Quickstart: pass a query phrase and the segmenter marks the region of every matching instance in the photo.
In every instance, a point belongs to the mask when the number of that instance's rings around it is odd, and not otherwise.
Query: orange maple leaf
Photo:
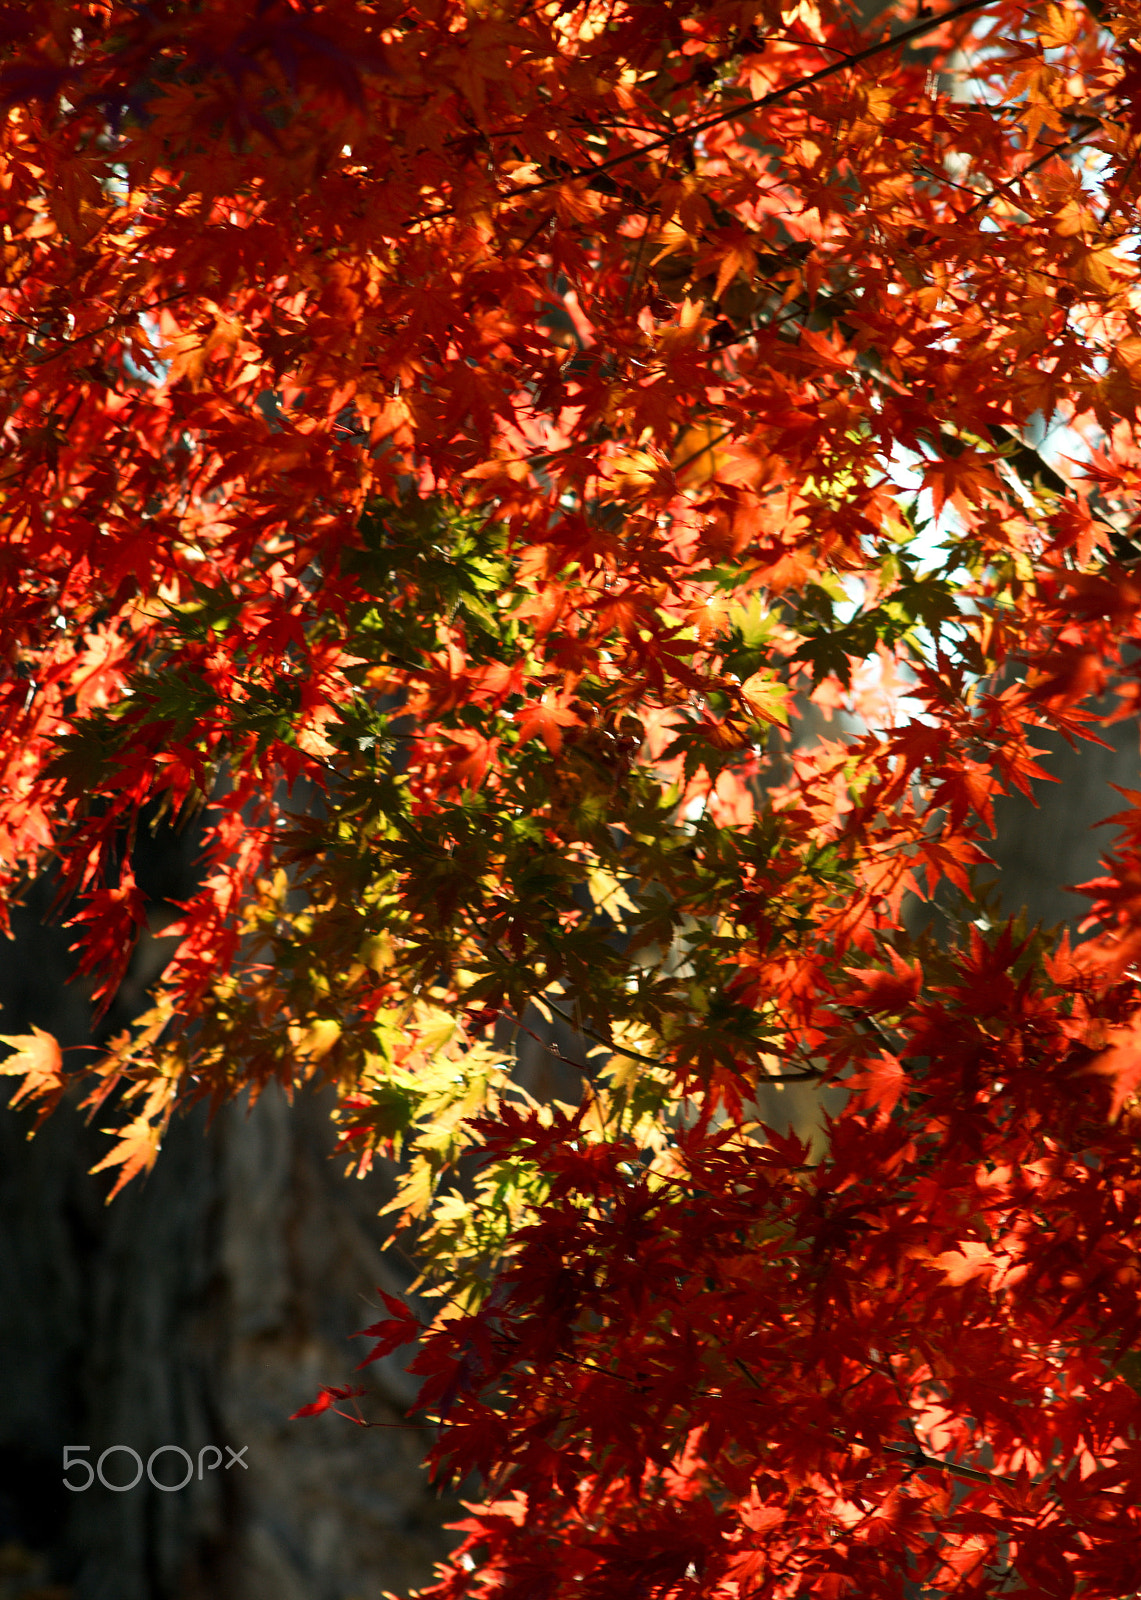
[[[17,1105],[23,1100],[43,1102],[39,1108],[37,1125],[54,1109],[62,1094],[64,1086],[61,1050],[54,1036],[33,1025],[31,1034],[24,1035],[0,1036],[0,1042],[11,1047],[16,1053],[0,1063],[0,1074],[24,1078],[11,1098],[10,1104]]]
[[[1125,1104],[1137,1091],[1141,1083],[1141,1019],[1135,1018],[1131,1025],[1111,1030],[1108,1043],[1109,1047],[1096,1057],[1086,1070],[1092,1075],[1107,1078],[1111,1088],[1110,1118],[1115,1121]]]
[[[540,701],[528,703],[519,713],[518,728],[518,743],[522,745],[538,734],[543,740],[552,756],[561,753],[563,739],[561,728],[581,724],[581,718],[566,705],[555,691],[547,690]]]

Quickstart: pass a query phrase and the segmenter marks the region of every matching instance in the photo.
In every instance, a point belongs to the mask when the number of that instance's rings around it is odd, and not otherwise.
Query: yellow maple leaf
[[[61,1050],[54,1036],[33,1025],[32,1032],[26,1035],[0,1036],[0,1042],[12,1048],[16,1053],[0,1063],[0,1074],[20,1077],[24,1080],[17,1088],[9,1103],[16,1106],[23,1100],[46,1102],[41,1107],[38,1125],[57,1104],[64,1087]]]
[[[789,717],[787,702],[789,692],[787,686],[758,671],[741,683],[741,696],[752,715],[759,721],[788,725]]]
[[[107,1199],[108,1204],[136,1174],[149,1172],[155,1164],[165,1130],[165,1119],[153,1124],[144,1111],[122,1130],[106,1129],[101,1131],[112,1134],[122,1132],[119,1141],[107,1155],[90,1169],[92,1174],[117,1166],[122,1168]]]

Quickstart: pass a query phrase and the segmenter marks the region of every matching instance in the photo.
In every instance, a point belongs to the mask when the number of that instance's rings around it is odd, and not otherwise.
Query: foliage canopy
[[[151,1011],[96,1059],[66,1065],[47,1034],[7,1038],[19,1095],[46,1114],[73,1084],[114,1131],[119,1184],[152,1164],[174,1108],[271,1084],[330,1081],[353,1162],[403,1154],[399,1205],[442,1311],[429,1331],[396,1301],[371,1331],[376,1355],[416,1337],[441,1475],[481,1474],[489,1492],[433,1594],[443,1598],[1105,1596],[1135,1592],[1141,1527],[1140,793],[1125,793],[1118,841],[1079,945],[979,914],[978,885],[996,796],[1033,786],[1038,729],[1094,738],[1099,719],[1138,717],[1141,299],[1137,287],[1141,7],[998,1],[860,13],[832,0],[502,0],[41,0],[0,13],[3,431],[0,866],[8,902],[50,862],[96,996],[112,999],[149,910],[132,871],[132,839],[157,816],[203,822],[203,879],[181,911]],[[579,1031],[577,1104],[535,1104],[512,1081],[511,1036],[545,1015]],[[831,1085],[836,1109],[813,1139],[765,1123],[785,1082]],[[941,908],[938,939],[908,909],[923,898]]]

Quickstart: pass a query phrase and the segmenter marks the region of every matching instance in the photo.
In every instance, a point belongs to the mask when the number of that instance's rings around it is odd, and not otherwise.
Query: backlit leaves
[[[1136,717],[1139,314],[1131,220],[1137,200],[1135,14],[1001,1],[860,18],[840,7],[709,4],[204,4],[181,9],[47,3],[0,34],[3,123],[0,864],[5,905],[51,862],[86,980],[107,1004],[153,911],[132,872],[138,832],[154,816],[201,828],[201,869],[146,1016],[73,1074],[112,1141],[100,1169],[143,1177],[176,1106],[320,1078],[334,1087],[345,1158],[399,1160],[395,1206],[440,1312],[416,1356],[441,1474],[480,1470],[493,1492],[436,1595],[872,1597],[1007,1593],[1120,1597],[1135,1584],[1137,1271],[1136,1026],[1141,830],[1132,793],[1079,943],[1008,929],[978,889],[995,799],[1040,782],[1041,729],[1088,737],[1111,704]],[[18,1098],[50,1110],[70,1080],[50,1039],[7,1035]],[[373,1331],[387,1353],[420,1328],[393,1304]],[[938,906],[940,938],[918,935],[917,896]]]

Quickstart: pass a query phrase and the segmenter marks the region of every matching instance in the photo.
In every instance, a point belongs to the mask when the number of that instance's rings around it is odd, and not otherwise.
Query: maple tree
[[[67,1063],[47,1033],[7,1037],[17,1098],[46,1116],[70,1088],[112,1129],[116,1187],[151,1166],[176,1107],[315,1078],[336,1085],[344,1145],[357,1166],[401,1154],[398,1205],[441,1313],[429,1328],[391,1300],[366,1360],[415,1341],[440,1477],[480,1473],[487,1490],[433,1596],[1129,1596],[1141,1527],[1141,989],[1141,794],[1130,791],[1079,942],[979,913],[994,799],[1034,785],[1040,728],[1082,740],[1138,710],[1141,326],[1135,217],[1141,182],[1141,7],[972,0],[943,9],[685,0],[40,2],[1,10],[4,401],[0,851],[7,903],[50,862],[96,1000],[110,1003],[148,917],[131,843],[157,817],[204,827],[201,886],[181,908],[151,1010],[104,1051]],[[536,1104],[513,1083],[510,1035],[545,1015],[579,1031],[578,1104]],[[814,1140],[764,1124],[760,1101],[787,1081],[844,1091]],[[907,910],[922,899],[941,907],[938,938]]]

